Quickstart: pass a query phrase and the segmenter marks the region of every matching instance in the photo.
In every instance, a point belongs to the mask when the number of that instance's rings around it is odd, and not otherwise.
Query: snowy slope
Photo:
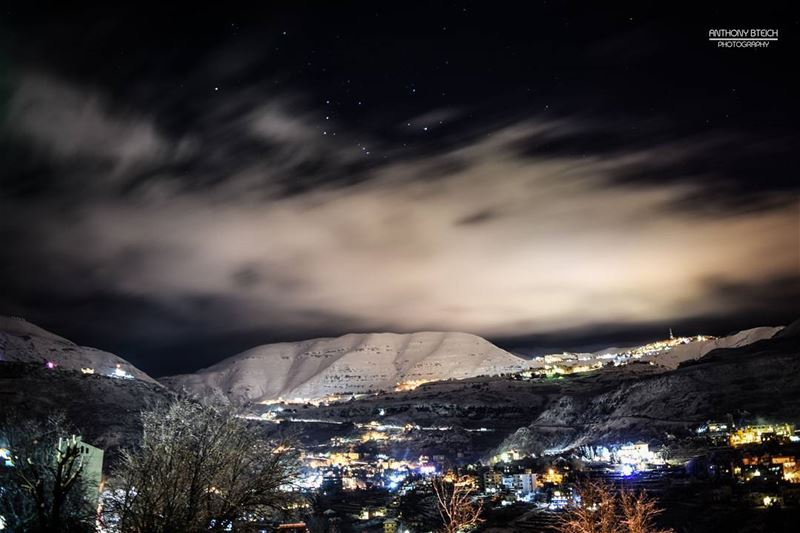
[[[733,415],[737,422],[751,422],[756,420],[800,422],[800,326],[800,321],[771,338],[740,347],[716,349],[691,364],[671,370],[637,362],[623,366],[607,366],[597,371],[578,374],[555,380],[542,378],[526,380],[497,377],[482,377],[468,380],[430,383],[411,391],[364,397],[353,401],[302,409],[304,419],[365,423],[376,420],[380,409],[380,420],[396,425],[452,427],[452,431],[415,431],[411,440],[384,444],[400,455],[433,455],[457,449],[468,457],[486,457],[509,449],[540,454],[547,450],[571,449],[587,445],[619,443],[641,440],[662,443],[688,435],[701,423]],[[301,431],[311,444],[328,441],[329,433],[317,431],[318,424],[293,422],[292,429]],[[278,415],[278,419],[289,420],[297,415],[289,411]],[[752,339],[753,334],[744,334],[739,340]]]
[[[376,333],[372,334],[350,334],[335,338],[326,338],[290,343],[269,344],[249,350],[196,373],[163,378],[162,382],[176,389],[185,389],[200,394],[219,392],[235,398],[261,401],[281,398],[288,399],[303,398],[316,399],[338,394],[363,393],[381,390],[391,390],[400,382],[457,379],[522,370],[528,366],[527,360],[506,352],[478,336],[463,333],[422,332],[410,334]]]
[[[155,380],[125,360],[111,353],[89,347],[80,346],[66,339],[45,330],[20,318],[12,317],[0,317],[0,361],[31,363],[39,363],[43,365],[48,361],[55,363],[57,367],[73,370],[84,368],[93,368],[96,374],[107,375],[114,371],[117,367],[131,374],[137,379],[155,383]]]
[[[643,360],[652,360],[655,364],[671,369],[677,368],[681,362],[699,359],[711,351],[720,348],[735,348],[745,346],[765,339],[769,339],[782,330],[783,326],[777,327],[759,327],[741,331],[728,336],[701,342],[694,342],[678,346],[665,353],[649,358],[643,358]]]

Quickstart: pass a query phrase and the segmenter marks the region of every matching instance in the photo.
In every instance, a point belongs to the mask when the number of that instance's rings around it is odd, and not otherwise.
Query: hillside
[[[195,373],[165,378],[161,381],[176,390],[184,389],[199,394],[219,392],[231,397],[256,401],[303,398],[316,399],[333,395],[354,394],[393,390],[400,383],[469,378],[480,375],[491,375],[522,370],[527,367],[529,361],[504,351],[478,336],[462,333],[422,332],[410,334],[379,333],[371,334],[350,334],[335,338],[326,338],[290,343],[270,344],[254,348]]]
[[[0,395],[5,411],[9,413],[24,413],[26,417],[41,419],[55,412],[64,412],[69,420],[88,442],[104,449],[112,454],[120,447],[129,446],[141,438],[140,412],[156,402],[165,401],[173,396],[169,390],[159,384],[144,380],[132,379],[114,379],[61,368],[49,369],[36,363],[0,363]]]
[[[655,364],[672,369],[676,368],[682,363],[693,360],[697,360],[713,350],[724,348],[733,348],[745,346],[766,339],[773,337],[784,328],[780,327],[761,327],[753,328],[723,337],[702,342],[693,342],[675,347],[665,353],[656,356],[643,358],[643,360],[652,360]]]
[[[155,380],[148,375],[117,355],[90,347],[80,346],[71,341],[43,329],[20,318],[12,317],[0,317],[0,362],[12,362],[38,364],[44,366],[48,361],[58,368],[78,371],[84,368],[91,369],[97,374],[108,376],[118,368],[131,375],[136,379],[156,384]]]
[[[630,364],[560,377],[527,377],[517,373],[533,364],[500,349],[480,337],[461,333],[365,334],[260,346],[193,374],[165,379],[173,389],[185,388],[197,394],[220,393],[239,399],[258,401],[277,399],[312,398],[373,392],[379,393],[320,407],[308,405],[287,406],[277,417],[284,423],[264,426],[271,431],[286,431],[312,441],[334,429],[338,432],[356,431],[348,422],[367,422],[378,419],[390,424],[419,426],[410,440],[390,445],[404,447],[403,453],[436,453],[456,446],[468,456],[483,458],[490,450],[515,449],[537,452],[642,438],[661,441],[689,432],[696,424],[731,413],[735,418],[800,421],[800,322],[784,328],[757,328],[705,343],[692,343],[657,356],[655,362],[634,361]],[[150,403],[170,398],[173,393],[113,354],[82,347],[19,319],[0,320],[0,396],[9,412],[25,411],[39,417],[63,409],[90,441],[111,450],[138,438],[138,413]],[[118,363],[140,379],[110,379],[103,371],[85,375],[79,368],[91,365],[96,369],[111,368]],[[414,382],[413,390],[395,391],[396,384]],[[688,357],[675,357],[674,351],[692,347]],[[57,362],[54,369],[42,364],[45,359]]]
[[[467,457],[481,458],[490,450],[513,449],[538,452],[642,439],[666,442],[674,436],[686,435],[700,423],[730,414],[738,420],[800,421],[800,327],[790,326],[773,338],[758,341],[744,347],[715,349],[699,359],[672,370],[642,362],[557,379],[500,377],[483,377],[454,382],[429,383],[409,392],[396,392],[320,407],[301,407],[280,415],[283,419],[337,421],[362,423],[378,419],[385,424],[449,427],[447,431],[418,431],[410,441],[397,444],[409,453],[442,453],[456,445]],[[279,425],[279,431],[299,432],[312,439],[319,430],[319,424],[287,423]]]

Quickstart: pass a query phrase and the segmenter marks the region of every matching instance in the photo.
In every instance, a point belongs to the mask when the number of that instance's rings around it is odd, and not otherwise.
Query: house
[[[87,500],[92,501],[98,501],[100,496],[103,482],[102,473],[102,468],[104,456],[104,451],[83,441],[81,437],[73,435],[67,438],[59,438],[57,449],[58,453],[63,453],[70,447],[77,447],[79,454],[79,462],[81,469],[81,475],[85,488]]]

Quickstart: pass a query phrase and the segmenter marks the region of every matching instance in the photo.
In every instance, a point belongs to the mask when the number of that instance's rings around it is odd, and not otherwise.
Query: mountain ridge
[[[499,348],[481,337],[467,333],[426,331],[405,334],[393,333],[351,333],[338,337],[328,337],[295,342],[268,344],[255,347],[194,373],[163,377],[161,382],[173,388],[183,388],[196,393],[220,392],[228,396],[255,401],[300,398],[316,399],[334,395],[358,394],[390,389],[402,383],[472,377],[484,374],[495,374],[525,369],[530,365],[529,361]]]
[[[0,361],[45,364],[70,370],[89,369],[94,372],[108,376],[118,370],[136,379],[159,385],[156,380],[122,357],[96,348],[79,345],[72,341],[44,329],[20,317],[0,316]]]

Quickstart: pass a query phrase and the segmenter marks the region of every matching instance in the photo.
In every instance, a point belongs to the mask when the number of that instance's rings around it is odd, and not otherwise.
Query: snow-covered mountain
[[[713,350],[721,348],[734,348],[746,346],[765,339],[769,339],[773,337],[784,328],[783,326],[773,327],[766,326],[748,329],[730,335],[701,342],[693,342],[674,347],[665,353],[643,358],[643,360],[651,360],[654,364],[671,369],[677,368],[683,362],[699,359]]]
[[[771,326],[753,328],[741,331],[720,338],[703,335],[662,339],[638,346],[612,347],[589,353],[585,352],[566,352],[547,354],[534,357],[532,366],[559,367],[563,369],[578,368],[594,368],[598,365],[605,365],[609,364],[622,365],[637,361],[648,362],[664,370],[675,369],[682,363],[699,359],[711,351],[722,348],[734,348],[746,346],[762,340],[773,338],[777,333],[783,330],[783,326],[772,327]]]
[[[310,407],[301,411],[305,424],[292,409],[277,413],[277,420],[292,421],[292,425],[310,445],[326,442],[331,433],[319,430],[318,420],[339,422],[343,432],[349,423],[366,424],[374,420],[401,427],[407,424],[419,428],[406,440],[381,444],[399,455],[436,455],[456,448],[468,458],[484,458],[509,450],[540,455],[548,450],[561,450],[642,440],[653,443],[678,442],[708,420],[726,419],[730,415],[738,422],[781,421],[800,424],[800,325],[799,320],[770,337],[736,347],[716,348],[690,364],[670,369],[636,360],[621,366],[607,365],[597,371],[575,374],[564,379],[483,377],[459,381],[428,383],[414,390],[360,398],[348,402]],[[753,341],[761,327],[719,339]],[[449,427],[450,431],[424,431],[426,427]],[[254,406],[255,413],[268,411],[268,407]]]
[[[129,375],[136,379],[153,383],[157,383],[154,379],[124,359],[108,352],[89,347],[80,346],[75,343],[32,324],[21,318],[0,316],[0,361],[30,363],[50,364],[54,367],[72,370],[91,369],[94,373],[108,376],[112,375],[123,376]]]
[[[480,337],[471,334],[451,332],[421,332],[409,334],[380,333],[368,334],[350,334],[335,338],[323,338],[298,342],[263,345],[249,350],[195,373],[162,378],[162,382],[175,389],[184,389],[199,394],[218,392],[230,397],[258,401],[301,398],[318,399],[334,395],[367,393],[382,390],[392,390],[400,384],[451,379],[457,379],[519,371],[528,367],[528,361],[503,350]]]

